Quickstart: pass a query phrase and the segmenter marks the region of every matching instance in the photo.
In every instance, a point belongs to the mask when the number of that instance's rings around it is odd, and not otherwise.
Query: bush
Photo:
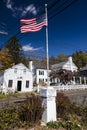
[[[17,109],[15,106],[11,106],[6,108],[0,109],[0,129],[3,130],[13,130],[11,129],[19,125],[19,117]]]
[[[87,128],[87,106],[81,106],[74,104],[76,103],[71,103],[68,97],[66,96],[62,93],[58,93],[56,99],[57,113],[57,117],[64,120],[62,121],[65,122],[63,125],[64,128],[74,130],[78,130],[82,129],[83,126],[84,129]]]
[[[0,110],[0,130],[13,130],[15,128],[17,129],[21,127],[27,127],[32,126],[36,123],[39,123],[42,117],[43,110],[42,106],[42,102],[40,97],[36,95],[32,94],[31,96],[27,96],[25,101],[21,104],[18,107],[17,105],[9,104],[5,106],[1,109]]]
[[[4,94],[2,93],[0,93],[0,94],[0,99],[8,97]]]
[[[34,123],[37,123],[41,120],[43,111],[41,98],[39,96],[35,96],[33,93],[31,96],[27,96],[27,98],[24,102],[20,107],[19,112],[19,116],[20,120],[28,122],[29,125],[30,123],[30,125]]]
[[[56,101],[57,113],[57,117],[64,118],[66,118],[70,110],[71,103],[70,102],[69,98],[62,93],[57,93]]]
[[[61,125],[57,122],[48,122],[47,124],[47,128],[53,128],[58,129],[60,126]]]

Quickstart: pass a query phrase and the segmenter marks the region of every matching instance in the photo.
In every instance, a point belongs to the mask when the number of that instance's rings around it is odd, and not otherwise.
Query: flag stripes
[[[21,24],[21,33],[30,32],[36,32],[42,29],[43,26],[47,26],[47,22],[46,17],[42,16],[43,17],[39,17],[37,20],[37,18],[23,19],[20,20]]]

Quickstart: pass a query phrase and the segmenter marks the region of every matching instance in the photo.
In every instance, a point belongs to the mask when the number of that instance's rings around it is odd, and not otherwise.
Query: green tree
[[[24,57],[22,47],[20,43],[19,44],[19,39],[15,36],[14,36],[10,38],[6,43],[5,47],[8,48],[9,51],[12,56],[12,59],[15,64],[22,62],[24,59]]]
[[[72,58],[73,56],[73,61],[77,66],[79,69],[81,68],[87,64],[87,52],[80,51],[76,51],[78,52],[73,53]]]

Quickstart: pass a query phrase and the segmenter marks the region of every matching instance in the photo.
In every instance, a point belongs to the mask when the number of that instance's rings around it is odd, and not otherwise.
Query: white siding
[[[76,66],[73,62],[68,60],[63,66],[63,69],[70,70],[73,72],[73,71],[77,71],[77,67]]]
[[[36,69],[36,83],[39,84],[40,82],[41,81],[45,83],[47,83],[47,70],[45,69]],[[50,73],[50,70],[49,71]]]
[[[4,73],[3,88],[5,92],[9,90],[14,91],[18,90],[18,84],[17,86],[19,80],[20,83],[21,81],[20,89],[21,87],[21,91],[19,92],[25,92],[32,91],[33,83],[33,81],[32,72],[22,64],[18,64],[20,65],[16,65],[16,66],[6,70]],[[12,87],[9,87],[8,84],[9,80],[12,80],[13,82]],[[26,81],[29,81],[29,88],[26,88]]]

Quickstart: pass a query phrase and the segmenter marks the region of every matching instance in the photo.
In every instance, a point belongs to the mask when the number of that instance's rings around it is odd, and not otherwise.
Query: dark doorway
[[[17,84],[17,91],[21,91],[21,89],[22,81],[18,81]]]

